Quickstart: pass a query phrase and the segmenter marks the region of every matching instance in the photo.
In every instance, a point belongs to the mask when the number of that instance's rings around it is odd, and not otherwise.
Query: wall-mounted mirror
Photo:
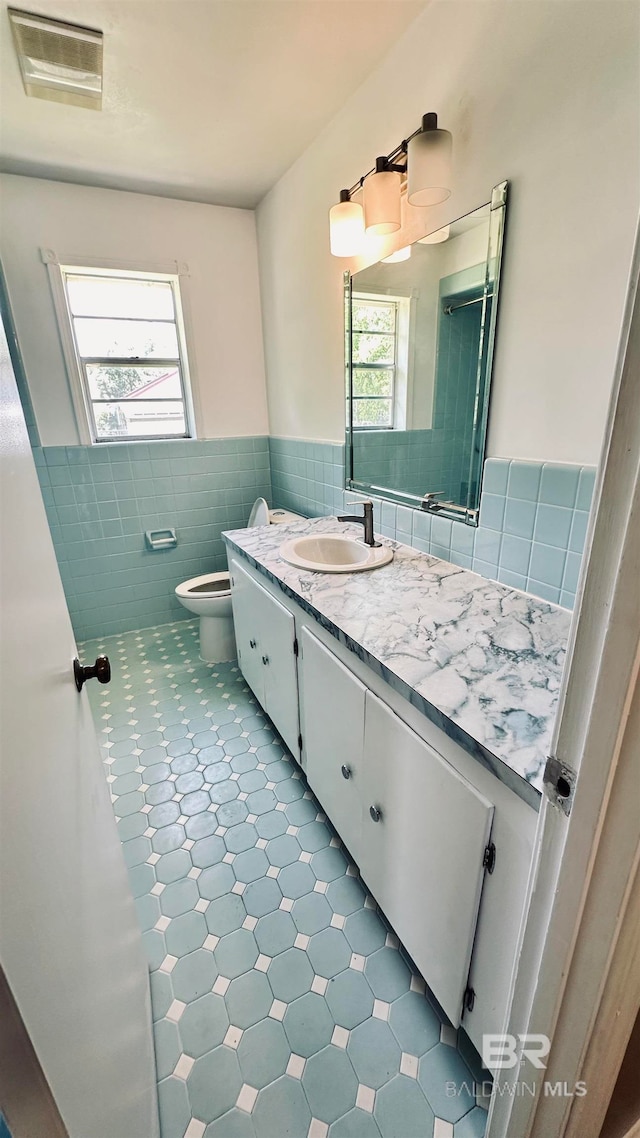
[[[346,487],[477,525],[484,457],[507,194],[507,182],[494,188],[490,202],[403,250],[404,259],[378,262],[353,275],[345,273],[345,350],[347,374],[347,456]]]

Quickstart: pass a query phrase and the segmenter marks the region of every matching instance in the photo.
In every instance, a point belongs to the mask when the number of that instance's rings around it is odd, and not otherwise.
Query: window
[[[394,408],[398,361],[398,317],[399,303],[396,299],[368,298],[354,294],[352,300],[352,377],[353,429],[377,428],[382,429],[394,427]]]
[[[184,438],[193,434],[178,276],[60,266],[65,299],[84,405],[92,441],[96,443],[118,440]]]

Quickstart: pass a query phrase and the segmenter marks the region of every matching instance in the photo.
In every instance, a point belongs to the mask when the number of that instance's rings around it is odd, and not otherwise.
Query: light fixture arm
[[[407,148],[409,142],[414,135],[419,133],[420,127],[416,132],[404,140],[387,155],[376,158],[376,165],[359,178],[348,190],[350,196],[357,192],[363,187],[365,179],[372,174],[387,171],[405,173],[407,166]],[[395,160],[404,156],[404,164],[397,164]]]
[[[350,196],[362,188],[365,180],[369,175],[386,169],[402,173],[406,172],[408,145],[414,138],[425,131],[437,129],[437,115],[434,111],[422,115],[421,125],[391,151],[388,155],[376,159],[376,165],[359,178],[348,190]],[[404,157],[403,165],[395,164],[396,158]],[[377,164],[383,161],[387,164],[381,167]]]
[[[383,237],[400,230],[402,226],[401,195],[405,195],[407,203],[412,206],[428,207],[446,200],[451,194],[451,133],[438,128],[437,114],[431,112],[422,116],[419,128],[404,139],[388,154],[376,158],[375,166],[364,174],[348,189],[341,190],[339,202],[330,211],[331,252],[337,256],[357,256],[365,236]],[[351,199],[363,190],[362,203]],[[403,187],[401,175],[406,179]]]

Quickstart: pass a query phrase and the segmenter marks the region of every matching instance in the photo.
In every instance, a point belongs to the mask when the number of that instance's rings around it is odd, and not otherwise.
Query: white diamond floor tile
[[[81,650],[87,660],[107,652],[114,672],[109,687],[90,691],[119,829],[149,959],[162,1138],[281,1138],[284,1111],[290,1138],[328,1138],[361,1130],[372,1138],[397,1135],[398,1110],[407,1118],[402,1138],[456,1138],[482,1138],[486,1114],[475,1105],[473,1076],[456,1047],[456,1033],[439,1019],[427,998],[424,980],[413,968],[364,887],[299,769],[248,688],[235,662],[207,666],[198,657],[197,621],[186,621],[85,643]],[[445,1083],[452,1080],[469,1088],[456,1096],[447,1096]]]

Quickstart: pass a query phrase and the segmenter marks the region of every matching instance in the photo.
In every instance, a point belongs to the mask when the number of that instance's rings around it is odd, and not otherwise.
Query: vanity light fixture
[[[382,258],[383,263],[388,264],[400,263],[409,259],[411,255],[411,246],[406,246],[398,250],[397,250],[387,257]]]
[[[411,138],[408,143],[407,166],[407,194],[409,203],[414,206],[421,207],[436,205],[446,200],[451,194],[451,165],[452,137],[451,132],[438,128],[436,113],[430,113],[423,116],[421,128]]]
[[[389,154],[376,159],[375,167],[364,175],[349,189],[341,191],[339,203],[330,209],[330,241],[332,255],[347,257],[363,254],[366,238],[389,236],[402,228],[401,203],[406,182],[406,199],[409,205],[419,207],[435,205],[447,199],[451,193],[451,163],[452,137],[451,132],[438,128],[436,113],[423,115],[421,126]],[[361,192],[363,205],[353,201],[353,196]],[[434,234],[431,241],[424,243],[437,243]],[[359,214],[363,212],[363,225]],[[443,235],[438,240],[447,240]]]
[[[375,171],[365,177],[363,190],[365,231],[376,236],[386,236],[399,230],[401,226],[401,174],[406,167],[391,162],[388,158],[383,156],[376,159]]]
[[[330,233],[331,253],[335,256],[348,257],[353,255],[353,249],[361,246],[365,235],[364,216],[363,208],[361,204],[352,200],[349,189],[342,189],[340,193],[340,202],[330,209]]]

